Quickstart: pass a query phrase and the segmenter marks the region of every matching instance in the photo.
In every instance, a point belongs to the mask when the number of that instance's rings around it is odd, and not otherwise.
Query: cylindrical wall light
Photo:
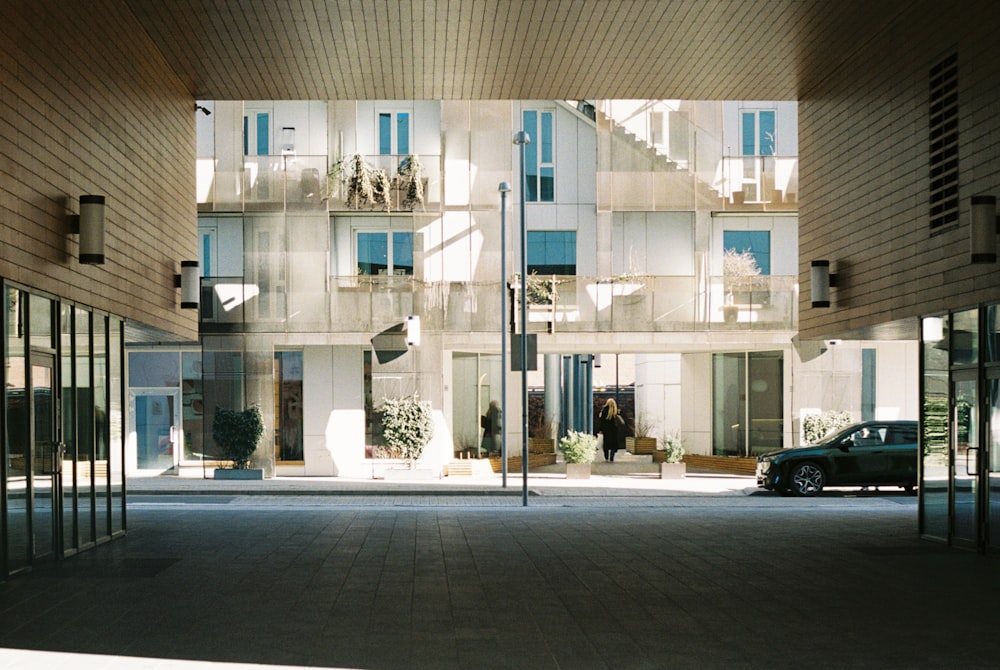
[[[79,262],[83,264],[104,264],[105,260],[104,251],[105,196],[99,195],[81,195],[80,200],[79,231]]]
[[[988,195],[974,195],[971,199],[970,252],[970,263],[995,263],[997,259],[996,246],[997,230],[996,197]]]
[[[829,270],[830,264],[828,260],[813,260],[811,263],[811,303],[813,308],[826,308],[830,307],[830,296],[831,276]]]
[[[179,287],[181,290],[181,309],[198,309],[200,297],[199,266],[198,261],[181,261],[181,273],[179,276]]]

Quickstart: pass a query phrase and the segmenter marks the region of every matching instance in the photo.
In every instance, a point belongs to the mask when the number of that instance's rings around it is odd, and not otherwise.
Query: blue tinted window
[[[531,140],[524,148],[525,190],[525,202],[538,202],[538,147],[537,124],[537,111],[527,110],[523,112],[523,129],[528,133]]]
[[[388,245],[387,234],[383,233],[357,233],[357,260],[359,272],[366,275],[384,274],[388,269]]]
[[[540,143],[541,151],[541,163],[553,163],[553,113],[544,111],[541,115]]]
[[[409,113],[399,113],[396,120],[397,128],[397,150],[395,153],[402,155],[406,155],[410,153],[409,144]]]
[[[269,115],[265,113],[257,114],[257,142],[256,155],[269,155]]]
[[[775,111],[761,111],[759,114],[759,154],[768,156],[774,155],[775,145]]]
[[[742,155],[749,156],[755,155],[756,151],[755,143],[756,133],[756,121],[754,112],[744,112],[742,115]]]
[[[527,258],[528,272],[543,275],[574,275],[576,271],[576,231],[528,231],[528,251]]]
[[[413,275],[413,234],[409,232],[393,232],[393,239],[392,256],[393,274],[398,274]]]
[[[386,155],[392,153],[392,129],[391,114],[387,113],[380,113],[378,118],[379,148],[379,154]]]
[[[734,250],[738,252],[749,251],[753,254],[762,275],[770,275],[770,231],[724,231],[724,250]]]

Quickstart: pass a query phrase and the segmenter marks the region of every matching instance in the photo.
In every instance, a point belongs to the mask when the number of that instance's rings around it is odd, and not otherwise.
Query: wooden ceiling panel
[[[120,0],[147,30],[161,53],[195,97],[205,99],[473,99],[590,98],[796,99],[854,44],[864,44],[903,12],[932,10],[934,0],[484,0],[241,0],[237,2],[205,2],[201,0]]]

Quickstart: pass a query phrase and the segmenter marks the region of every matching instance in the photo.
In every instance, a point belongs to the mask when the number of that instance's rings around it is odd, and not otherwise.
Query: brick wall
[[[169,69],[121,0],[98,0],[87,3],[42,0],[6,6],[0,28],[0,273],[6,279],[193,338],[197,328],[193,310],[181,311],[172,280],[181,260],[196,259],[196,240],[194,100],[182,82]],[[66,216],[79,212],[78,197],[84,194],[106,195],[105,266],[83,266],[77,262],[77,236],[70,235]]]
[[[837,65],[832,73],[804,83],[800,101],[800,150],[802,193],[800,215],[800,325],[802,338],[846,336],[852,332],[873,334],[872,327],[909,318],[909,328],[882,331],[916,337],[916,316],[1000,298],[997,266],[969,265],[969,197],[981,193],[1000,195],[1000,61],[995,55],[996,6],[990,2],[938,3],[922,0],[884,25],[878,37],[845,54],[834,45],[815,56]],[[960,223],[932,235],[929,225],[928,72],[933,64],[957,48],[959,65],[959,141]],[[829,259],[841,285],[831,290],[831,309],[810,308],[809,262],[814,259]]]

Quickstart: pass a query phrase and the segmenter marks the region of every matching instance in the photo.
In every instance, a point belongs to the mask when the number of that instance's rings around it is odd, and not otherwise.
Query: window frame
[[[376,153],[379,155],[406,156],[414,153],[412,148],[413,142],[413,113],[412,109],[394,108],[380,108],[375,110],[374,128]],[[399,143],[400,115],[406,115],[405,127],[407,135],[405,150],[401,150]],[[389,151],[384,151],[383,142],[382,117],[389,116]]]
[[[529,134],[531,142],[524,147],[525,155],[525,202],[547,203],[556,201],[556,169],[555,152],[556,116],[554,108],[526,108],[521,111],[522,128]],[[551,187],[546,189],[544,179],[550,179]],[[529,119],[529,114],[534,116]]]

